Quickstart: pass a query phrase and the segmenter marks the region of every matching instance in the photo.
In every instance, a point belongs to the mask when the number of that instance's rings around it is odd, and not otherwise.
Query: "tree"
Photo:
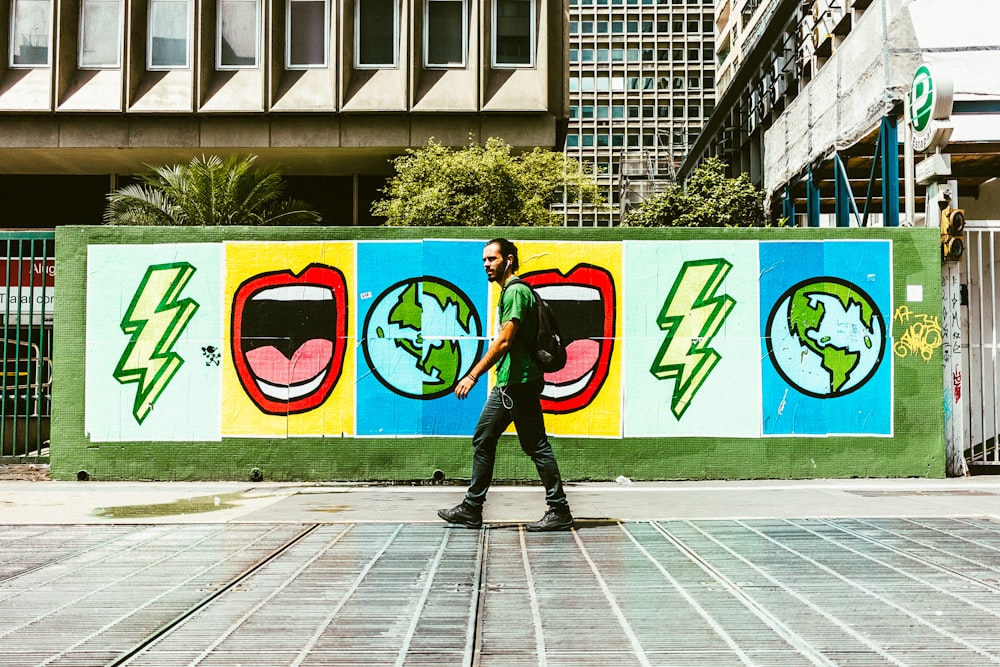
[[[278,168],[274,166],[252,168],[257,156],[233,156],[223,160],[216,156],[193,158],[188,165],[150,167],[152,173],[139,176],[139,183],[123,187],[108,195],[109,204],[104,216],[106,224],[117,225],[205,226],[228,225],[279,225],[316,224],[322,217],[306,203],[283,196],[285,185]]]
[[[693,171],[684,185],[672,184],[663,192],[643,201],[638,207],[629,211],[622,222],[623,226],[659,227],[664,226],[689,227],[752,227],[767,226],[764,211],[764,192],[753,185],[745,173],[736,178],[726,178],[725,173],[726,164],[715,156],[703,162]]]
[[[386,196],[372,204],[372,214],[388,218],[386,224],[396,226],[540,226],[560,224],[559,216],[548,209],[550,205],[566,200],[602,204],[603,200],[591,167],[567,158],[563,154],[539,148],[517,156],[511,155],[511,147],[500,138],[490,138],[484,146],[471,142],[463,149],[453,150],[430,139],[426,147],[411,149],[393,161],[396,173],[381,191]]]

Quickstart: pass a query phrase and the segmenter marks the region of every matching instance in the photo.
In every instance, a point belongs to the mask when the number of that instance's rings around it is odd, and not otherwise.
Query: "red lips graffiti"
[[[346,348],[348,309],[345,277],[339,269],[325,265],[313,264],[297,275],[288,270],[260,274],[244,281],[235,292],[231,320],[231,348],[238,379],[251,400],[265,413],[279,415],[302,413],[316,408],[327,399],[341,375]]]
[[[562,335],[567,344],[567,364],[561,371],[545,375],[545,386],[542,393],[542,409],[548,413],[563,414],[579,410],[590,404],[608,377],[614,342],[615,331],[616,303],[613,276],[605,269],[587,264],[579,264],[564,275],[557,270],[536,271],[522,276],[552,307],[559,322]]]

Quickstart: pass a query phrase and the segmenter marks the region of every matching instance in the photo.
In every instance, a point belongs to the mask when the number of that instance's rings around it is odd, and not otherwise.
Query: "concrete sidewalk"
[[[435,510],[461,502],[465,487],[452,485],[436,486],[222,482],[32,482],[0,481],[0,524],[159,523],[356,523],[375,522],[438,523]],[[980,517],[1000,519],[1000,476],[956,479],[914,479],[714,481],[567,484],[567,492],[576,518],[584,520],[646,521],[650,520],[875,517]],[[539,486],[496,486],[491,490],[483,517],[488,524],[519,523],[536,520],[544,512],[543,493]]]

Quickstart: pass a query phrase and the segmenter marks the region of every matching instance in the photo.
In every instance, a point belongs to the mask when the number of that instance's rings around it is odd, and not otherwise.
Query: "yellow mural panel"
[[[622,331],[622,245],[617,243],[583,242],[517,241],[520,264],[519,275],[532,285],[555,310],[567,346],[568,362],[561,372],[547,374],[542,404],[546,414],[546,430],[553,435],[605,437],[621,437],[622,357],[621,345]],[[491,295],[493,306],[491,316],[495,318],[498,289]]]
[[[231,242],[225,244],[225,344],[229,353],[224,356],[222,426],[223,436],[271,437],[352,435],[354,431],[354,368],[355,360],[353,332],[349,317],[353,310],[347,285],[355,283],[355,242],[328,241],[324,242]]]

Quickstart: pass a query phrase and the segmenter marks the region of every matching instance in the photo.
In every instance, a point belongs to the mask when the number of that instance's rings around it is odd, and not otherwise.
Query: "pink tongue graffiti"
[[[546,383],[557,385],[564,384],[578,380],[586,373],[594,368],[597,363],[601,351],[600,342],[588,339],[572,341],[567,347],[567,362],[565,367],[559,371],[545,374]]]
[[[312,339],[297,349],[290,360],[275,347],[267,346],[254,349],[245,353],[248,363],[254,375],[265,382],[280,386],[288,386],[312,379],[329,366],[333,352],[333,342],[326,339]]]

